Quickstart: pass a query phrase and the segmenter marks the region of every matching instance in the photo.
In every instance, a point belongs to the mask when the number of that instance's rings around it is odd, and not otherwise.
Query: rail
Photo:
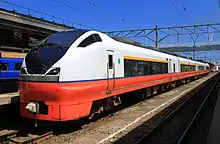
[[[161,143],[162,140],[163,142],[163,135],[165,140],[166,138],[166,142],[177,142],[178,144],[183,143],[186,141],[189,132],[194,122],[195,124],[195,120],[209,97],[210,97],[214,90],[216,90],[216,85],[219,81],[220,74],[219,76],[219,74],[214,78],[216,79],[213,78],[206,84],[202,86],[194,92],[182,102],[168,114],[162,118],[160,122],[155,125],[151,130],[144,134],[136,140],[135,144],[146,143],[156,143],[159,138]],[[188,116],[189,122],[184,124],[185,127],[180,129],[182,130],[181,135],[179,134],[171,134],[167,135],[169,132],[169,128],[168,124],[173,126],[178,124],[173,121],[175,121],[174,117],[179,117],[175,120],[184,121],[188,121],[183,118],[186,116],[180,116],[181,114],[181,110],[182,110],[186,108],[189,112],[184,115],[189,115],[190,111],[190,110],[193,111],[193,115],[189,118]],[[169,136],[173,138],[169,139]],[[165,132],[165,128],[166,130],[166,135]],[[196,109],[196,110],[192,110],[192,109]],[[182,115],[184,112],[182,111]]]
[[[44,140],[53,136],[53,132],[52,131],[44,132],[40,133],[42,134],[31,135],[27,133],[26,132],[26,131],[10,130],[3,130],[1,131],[0,132],[0,142],[22,143],[40,143]]]
[[[191,129],[192,129],[193,125],[196,121],[198,119],[199,115],[210,97],[214,94],[213,93],[216,95],[218,95],[219,90],[218,89],[216,86],[217,86],[219,82],[220,81],[216,80],[213,87],[211,89],[208,93],[207,95],[198,109],[187,127],[179,140],[178,143],[179,144],[185,143],[186,140],[187,142],[187,138],[189,134]]]

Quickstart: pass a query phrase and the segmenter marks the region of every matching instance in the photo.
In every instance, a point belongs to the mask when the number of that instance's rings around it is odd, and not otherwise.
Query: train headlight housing
[[[51,69],[46,75],[56,75],[60,73],[60,68],[53,68],[55,69]]]
[[[20,71],[21,74],[27,74],[26,70],[24,70],[26,69],[22,67]]]
[[[25,108],[28,112],[37,113],[39,112],[39,104],[34,102],[29,102],[26,106]]]

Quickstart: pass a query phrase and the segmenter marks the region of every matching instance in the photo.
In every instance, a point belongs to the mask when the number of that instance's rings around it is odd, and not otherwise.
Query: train
[[[35,48],[29,51],[25,57],[21,67],[21,72],[19,80],[20,110],[20,116],[38,121],[57,121],[61,122],[66,121],[75,120],[92,115],[99,112],[107,110],[122,103],[121,95],[140,90],[144,92],[146,97],[153,95],[157,91],[163,91],[170,86],[174,86],[178,83],[185,83],[189,81],[203,76],[209,73],[209,64],[181,57],[168,54],[138,46],[118,41],[101,32],[89,30],[78,29],[74,30],[58,32],[46,38],[38,43]]]
[[[8,52],[0,51],[0,87],[1,85],[0,93],[13,92],[17,92],[18,86],[18,81],[20,74],[20,68],[23,61],[23,59],[25,55],[24,53]]]
[[[215,65],[213,69],[211,70],[214,71],[219,71],[220,69],[220,65]]]

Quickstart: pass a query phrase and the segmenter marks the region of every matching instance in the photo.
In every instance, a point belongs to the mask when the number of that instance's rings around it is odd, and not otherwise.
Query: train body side
[[[76,41],[74,41],[64,55],[59,58],[51,67],[43,67],[43,74],[33,73],[31,75],[26,61],[23,62],[22,67],[25,73],[26,74],[21,74],[19,88],[21,106],[20,107],[21,116],[33,119],[53,121],[65,121],[78,119],[85,116],[88,116],[91,111],[93,102],[104,99],[120,95],[128,92],[151,87],[161,85],[202,75],[209,73],[205,68],[206,64],[170,55],[155,51],[137,47],[135,46],[118,42],[101,33],[90,31],[80,36]],[[95,42],[85,47],[79,47],[89,36],[97,34],[101,37],[101,41]],[[52,50],[62,51],[61,47],[57,46]],[[204,69],[193,68],[197,66],[204,67]],[[186,71],[182,72],[183,68],[186,68]],[[28,109],[33,111],[31,112],[26,110]]]

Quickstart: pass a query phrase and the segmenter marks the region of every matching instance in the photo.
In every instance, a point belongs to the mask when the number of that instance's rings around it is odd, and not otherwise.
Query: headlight
[[[21,74],[27,74],[26,70],[24,70],[26,69],[22,67],[20,71]]]
[[[60,68],[55,68],[51,70],[45,75],[55,75],[59,74],[60,70]]]

